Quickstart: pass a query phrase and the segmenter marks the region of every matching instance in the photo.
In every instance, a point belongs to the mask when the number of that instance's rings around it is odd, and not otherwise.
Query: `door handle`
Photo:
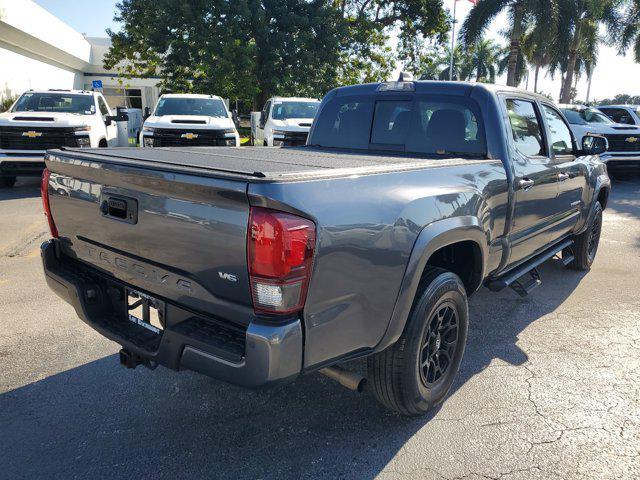
[[[527,190],[534,186],[535,183],[534,180],[529,179],[525,177],[519,180],[518,183],[519,188],[526,191]]]
[[[558,180],[561,181],[565,181],[572,177],[569,174],[562,172],[558,174]]]

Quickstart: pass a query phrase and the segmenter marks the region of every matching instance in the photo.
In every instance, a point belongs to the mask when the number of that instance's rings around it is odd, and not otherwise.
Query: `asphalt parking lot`
[[[565,270],[558,261],[549,262],[541,269],[544,284],[525,300],[508,290],[495,295],[483,288],[472,298],[469,340],[462,368],[450,397],[441,408],[424,418],[402,418],[380,408],[369,393],[355,394],[314,373],[290,385],[264,391],[248,391],[188,372],[121,368],[117,360],[118,345],[105,340],[78,319],[72,309],[47,289],[41,271],[38,246],[47,237],[37,180],[20,181],[14,189],[0,191],[0,472],[1,478],[297,478],[544,479],[567,478],[618,479],[640,478],[640,177],[615,181],[609,207],[605,212],[603,234],[594,268],[587,274]]]

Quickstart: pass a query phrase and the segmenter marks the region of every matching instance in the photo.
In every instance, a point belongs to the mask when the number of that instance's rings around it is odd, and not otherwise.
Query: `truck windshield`
[[[321,102],[300,101],[290,102],[278,102],[277,100],[273,102],[272,118],[278,120],[282,120],[294,118],[313,119]]]
[[[598,110],[593,108],[588,108],[579,110],[567,109],[562,110],[570,124],[583,125],[587,123],[596,123],[609,124],[614,123],[609,118]]]
[[[171,97],[167,98],[161,98],[158,103],[155,114],[156,116],[173,115],[193,115],[213,117],[227,117],[227,113],[226,108],[222,100],[211,98],[182,98]]]
[[[474,101],[468,98],[440,95],[418,95],[395,99],[387,99],[383,96],[376,97],[364,96],[336,97],[328,101],[321,109],[315,121],[308,144],[326,147],[410,152],[432,156],[445,156],[458,155],[486,157],[485,135],[478,108]]]
[[[92,95],[84,95],[52,92],[42,93],[29,92],[22,95],[13,107],[12,112],[24,112],[28,111],[35,112],[62,112],[89,115],[95,113],[96,109],[93,97]]]

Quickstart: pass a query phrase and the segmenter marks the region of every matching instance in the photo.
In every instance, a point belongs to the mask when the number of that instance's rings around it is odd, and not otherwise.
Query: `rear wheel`
[[[383,351],[368,357],[368,378],[374,394],[378,400],[386,407],[404,415],[420,415],[442,402],[449,391],[459,368],[464,351],[467,336],[468,322],[468,309],[466,292],[461,280],[456,274],[442,269],[429,267],[423,278],[411,313],[403,334],[397,342]]]
[[[599,202],[596,203],[590,224],[586,230],[575,238],[573,249],[574,260],[566,266],[571,269],[585,271],[590,269],[596,255],[599,244],[602,226],[602,217],[603,215],[602,208]]]
[[[10,188],[14,186],[16,182],[16,177],[14,176],[11,176],[7,177],[0,177],[0,188]]]
[[[107,148],[108,144],[106,140],[104,139],[100,139],[98,147],[101,148]]]

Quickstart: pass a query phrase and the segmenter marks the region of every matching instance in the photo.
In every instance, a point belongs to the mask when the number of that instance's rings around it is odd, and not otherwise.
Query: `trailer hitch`
[[[125,349],[121,349],[119,352],[119,363],[129,369],[135,369],[138,365],[142,365],[152,370],[156,368],[158,364],[155,361],[147,359],[135,353],[129,351]]]

